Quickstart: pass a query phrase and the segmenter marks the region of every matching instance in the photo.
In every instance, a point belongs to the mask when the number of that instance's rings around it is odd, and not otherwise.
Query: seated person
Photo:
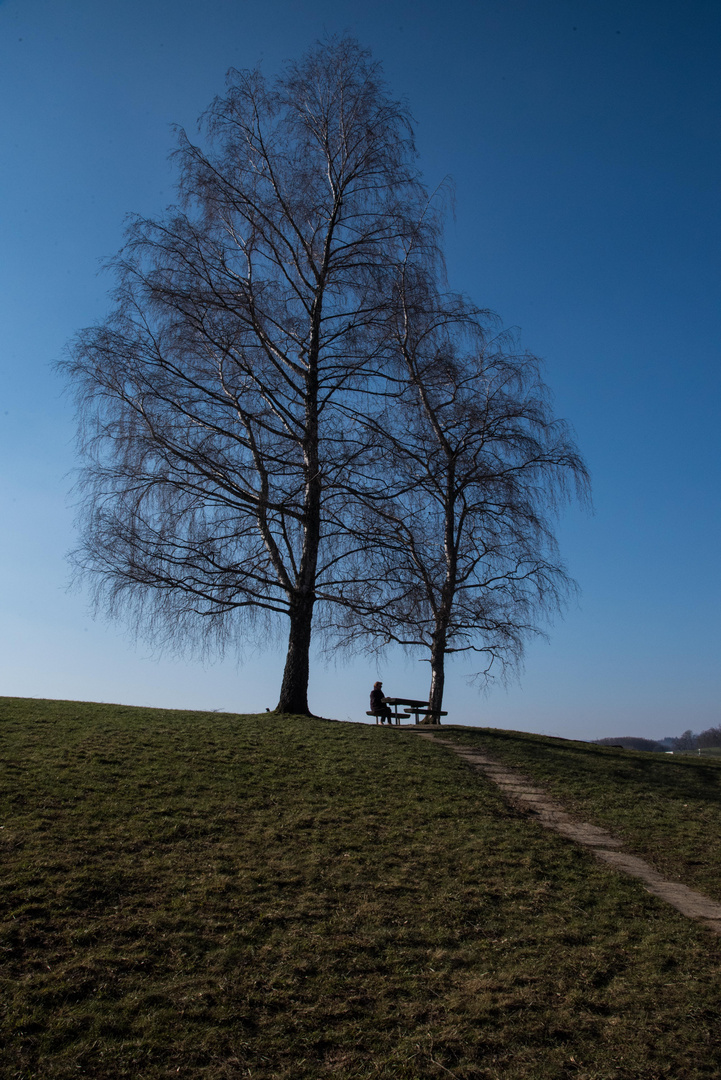
[[[382,682],[377,681],[374,686],[370,694],[370,711],[380,718],[381,725],[386,721],[390,724],[392,723],[392,714],[391,710],[385,701],[382,691]]]

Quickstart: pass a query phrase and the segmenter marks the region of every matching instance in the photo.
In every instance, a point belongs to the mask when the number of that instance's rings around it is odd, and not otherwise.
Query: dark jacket
[[[372,712],[381,713],[390,711],[384,702],[384,698],[382,690],[375,688],[371,690],[370,697],[370,709]]]

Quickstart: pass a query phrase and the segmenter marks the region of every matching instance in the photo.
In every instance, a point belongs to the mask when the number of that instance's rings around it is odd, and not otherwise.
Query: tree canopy
[[[343,518],[349,473],[362,449],[348,438],[346,419],[360,386],[384,359],[377,319],[385,304],[385,277],[418,224],[421,190],[407,109],[390,98],[369,55],[349,38],[318,45],[271,84],[258,72],[229,72],[227,93],[214,101],[203,119],[204,146],[195,145],[182,130],[176,155],[182,203],[159,220],[133,219],[123,251],[110,263],[117,281],[114,310],[102,324],[79,334],[66,367],[78,397],[81,420],[83,537],[75,564],[93,580],[99,602],[134,615],[139,626],[165,640],[237,641],[259,617],[282,615],[289,619],[288,655],[279,704],[281,711],[307,712],[308,654],[316,599],[332,595],[334,571],[344,546]]]
[[[348,644],[394,642],[432,652],[432,709],[441,709],[444,655],[451,650],[474,649],[506,664],[518,661],[524,639],[544,612],[559,603],[568,581],[555,549],[551,520],[560,497],[587,478],[566,426],[554,419],[533,357],[515,355],[487,315],[444,287],[441,208],[420,182],[408,109],[391,97],[370,54],[349,37],[321,42],[270,82],[259,71],[229,72],[227,88],[202,117],[199,142],[178,131],[178,204],[156,219],[132,218],[123,250],[110,263],[116,290],[108,318],[77,335],[64,366],[77,396],[81,454],[81,541],[74,557],[77,570],[93,582],[96,602],[160,641],[219,647],[287,625],[288,643],[278,711],[308,712],[309,653],[314,625]]]
[[[342,642],[373,650],[394,643],[426,655],[431,667],[428,720],[439,717],[445,682],[445,657],[450,653],[475,653],[482,657],[479,675],[484,679],[518,670],[527,637],[540,632],[540,623],[550,611],[559,609],[573,585],[559,557],[553,528],[555,515],[569,496],[587,495],[588,476],[567,424],[555,418],[537,358],[517,350],[512,336],[499,330],[494,318],[457,295],[439,290],[439,273],[428,279],[429,252],[421,252],[421,273],[414,273],[412,248],[400,271],[389,321],[398,367],[389,377],[382,409],[365,419],[378,457],[375,474],[384,480],[359,489],[358,555],[345,585],[345,607],[334,610],[335,626]]]

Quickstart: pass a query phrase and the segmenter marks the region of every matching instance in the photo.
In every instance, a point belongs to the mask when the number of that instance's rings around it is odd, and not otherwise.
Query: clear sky
[[[449,174],[456,184],[456,213],[447,230],[450,283],[519,329],[523,345],[544,358],[558,413],[571,421],[593,476],[595,514],[569,513],[559,527],[563,555],[581,587],[580,599],[544,640],[531,643],[521,683],[480,696],[467,682],[464,664],[450,665],[446,703],[451,720],[589,739],[617,735],[664,736],[721,724],[720,602],[721,370],[719,359],[721,8],[715,0],[445,0],[203,0],[0,0],[0,449],[2,453],[0,549],[0,694],[254,712],[276,704],[283,649],[205,665],[194,658],[156,657],[118,626],[90,618],[87,596],[68,592],[67,550],[73,545],[73,415],[52,365],[75,330],[103,317],[111,281],[98,273],[100,260],[118,250],[126,212],[157,214],[173,200],[172,123],[194,130],[196,118],[223,87],[226,68],[262,66],[269,75],[325,33],[351,31],[382,63],[391,89],[411,104],[425,181],[432,187]],[[391,653],[378,665],[365,660],[313,665],[309,700],[315,713],[363,720],[370,684],[381,676],[387,693],[420,697],[427,691],[427,665]]]

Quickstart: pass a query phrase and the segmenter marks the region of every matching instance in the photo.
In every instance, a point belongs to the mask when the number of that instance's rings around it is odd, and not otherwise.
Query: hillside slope
[[[497,790],[455,758],[407,732],[317,720],[196,713],[0,698],[2,757],[2,957],[0,1073],[6,1077],[263,1078],[545,1078],[716,1077],[721,1070],[719,941],[566,841],[545,832],[506,806]]]

